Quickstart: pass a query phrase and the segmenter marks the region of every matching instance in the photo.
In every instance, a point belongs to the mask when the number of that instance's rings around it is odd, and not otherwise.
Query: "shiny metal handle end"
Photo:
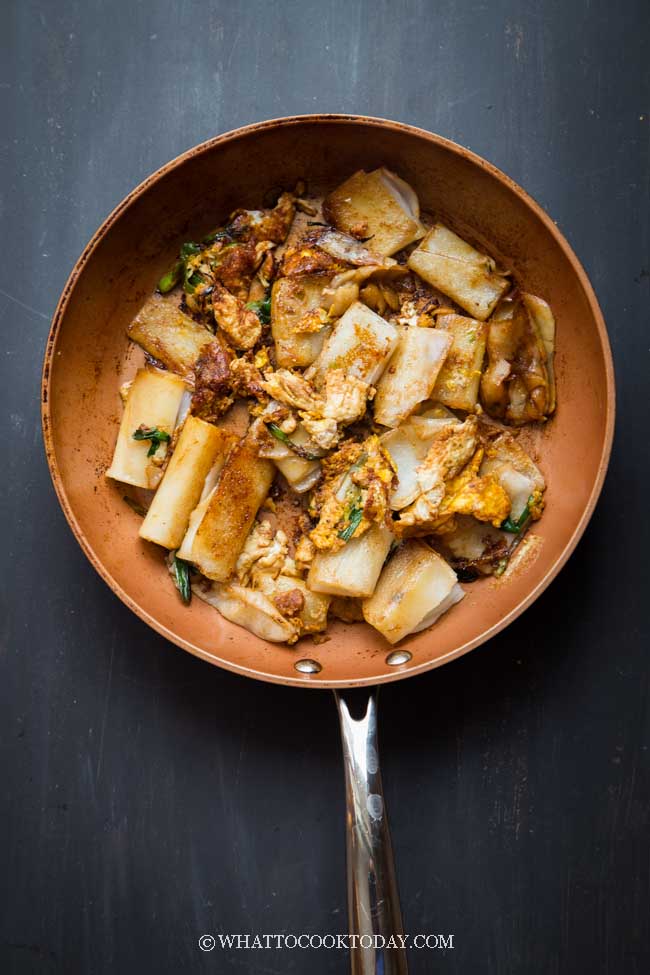
[[[351,975],[408,975],[400,906],[380,772],[377,733],[377,688],[335,691],[339,714],[345,770],[347,815],[346,824],[349,931],[355,936],[351,950]]]

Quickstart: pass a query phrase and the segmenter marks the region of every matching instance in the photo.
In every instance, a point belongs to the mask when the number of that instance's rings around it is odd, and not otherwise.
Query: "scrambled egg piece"
[[[239,357],[234,357],[230,364],[230,384],[233,394],[244,397],[254,397],[261,403],[266,404],[267,400],[261,385],[262,375],[256,364],[258,355],[251,360],[251,352]]]
[[[313,543],[307,535],[302,535],[295,549],[295,563],[298,570],[306,569],[312,561],[316,553],[315,547]]]
[[[365,453],[365,459],[353,467],[351,474],[351,481],[361,488],[364,519],[369,522],[382,523],[390,517],[390,499],[397,480],[396,468],[389,453],[382,446],[377,436],[373,435],[364,442],[362,459]]]
[[[323,473],[326,485],[338,476],[347,472],[353,464],[358,462],[365,448],[361,443],[349,440],[342,444],[336,452],[327,457],[322,460],[322,465]]]
[[[291,277],[316,274],[323,275],[332,275],[343,269],[344,265],[307,239],[294,247],[288,247],[282,260],[281,273],[283,277]]]
[[[343,547],[345,543],[339,533],[343,524],[346,511],[349,507],[348,503],[344,500],[340,500],[332,493],[325,500],[321,508],[318,525],[311,532],[309,537],[318,551],[336,551]]]
[[[274,372],[267,373],[261,386],[272,398],[293,408],[320,416],[324,405],[323,399],[314,389],[308,380],[302,376],[287,369],[279,369]]]
[[[520,519],[527,507],[534,521],[540,517],[544,507],[543,495],[546,487],[544,476],[532,459],[517,441],[509,433],[502,433],[486,446],[485,455],[479,472],[483,475],[493,475],[507,493],[511,502],[510,516],[516,521]]]
[[[263,347],[257,351],[254,356],[253,361],[254,366],[259,370],[271,368],[271,363],[267,347]]]
[[[288,538],[282,530],[274,531],[268,522],[258,522],[250,533],[236,566],[236,579],[221,587],[212,586],[211,597],[225,617],[245,626],[261,637],[275,642],[284,641],[292,645],[304,634],[320,632],[326,628],[330,597],[309,590],[302,576],[315,551],[313,544],[303,535],[295,555],[300,557],[300,565],[288,555]]]
[[[338,465],[331,465],[337,474],[327,478],[319,490],[319,523],[310,534],[310,538],[318,550],[334,552],[340,549],[351,539],[361,537],[373,523],[382,524],[390,518],[390,499],[396,480],[396,471],[389,454],[382,446],[377,435],[372,435],[360,446],[356,459],[341,475]],[[349,462],[350,450],[341,449]]]
[[[427,301],[420,301],[413,298],[409,298],[402,303],[397,321],[401,325],[407,326],[430,327],[434,326],[435,322],[433,313],[437,306],[436,300],[432,298]]]
[[[296,196],[292,193],[282,192],[274,208],[263,210],[249,210],[241,209],[234,212],[231,216],[229,227],[230,232],[239,239],[259,241],[270,241],[276,244],[282,243],[288,235],[295,213]]]
[[[313,443],[320,448],[327,450],[331,449],[337,445],[339,438],[339,434],[338,425],[335,419],[329,418],[315,418],[308,414],[304,414],[303,423],[303,427],[309,435]]]
[[[478,435],[478,422],[475,416],[470,416],[461,424],[452,424],[442,427],[436,436],[423,462],[418,468],[417,479],[420,493],[416,500],[402,512],[398,524],[402,528],[427,524],[436,519],[440,507],[447,491],[446,482],[457,475],[468,462],[476,450]]]
[[[362,417],[366,409],[366,403],[370,393],[374,394],[374,390],[365,382],[347,374],[343,369],[333,369],[326,372],[322,394],[317,392],[310,382],[302,376],[287,369],[281,369],[266,374],[261,387],[275,400],[300,411],[304,427],[315,445],[322,449],[329,450],[336,446],[340,438],[339,426],[346,425]]]
[[[436,318],[439,314],[454,313],[454,308],[444,305],[444,297],[440,292],[435,293],[427,286],[410,276],[402,281],[399,296],[401,300],[399,307],[399,313],[396,319],[397,323],[405,326],[434,327]]]
[[[374,395],[374,389],[366,382],[346,373],[343,369],[329,369],[325,376],[323,393],[325,398],[325,404],[323,410],[323,416],[337,421],[342,424],[349,424],[361,418],[365,412],[367,400]]]
[[[508,516],[512,505],[508,494],[493,475],[479,475],[478,471],[484,456],[484,448],[479,448],[465,468],[447,483],[446,494],[438,511],[438,517],[456,514],[473,515],[477,520],[490,523],[498,528]]]
[[[284,532],[280,530],[274,533],[271,525],[267,522],[258,522],[248,536],[243,549],[237,561],[235,571],[240,584],[246,586],[260,587],[262,583],[262,577],[267,576],[274,579],[282,572],[287,559],[288,547],[288,539]]]
[[[295,334],[316,333],[320,332],[329,321],[329,317],[327,311],[323,308],[319,307],[315,309],[307,312],[291,325],[290,331]]]
[[[483,447],[476,448],[476,417],[469,417],[465,424],[443,428],[430,449],[426,459],[418,470],[418,482],[421,487],[430,484],[429,489],[407,508],[400,519],[400,527],[424,527],[438,535],[455,530],[455,514],[471,515],[498,528],[511,512],[511,498],[493,474],[478,474],[485,452]]]
[[[215,282],[212,295],[212,302],[214,318],[219,326],[227,335],[232,345],[239,349],[246,350],[250,349],[260,340],[262,328],[260,320],[255,312],[246,308],[244,302],[232,294],[221,284]]]

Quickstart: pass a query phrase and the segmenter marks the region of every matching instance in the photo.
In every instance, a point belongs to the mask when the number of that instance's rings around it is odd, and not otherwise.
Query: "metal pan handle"
[[[351,975],[407,975],[408,971],[397,885],[379,764],[377,732],[377,688],[335,691],[340,721],[345,769],[348,906],[350,935],[356,935],[351,948]]]

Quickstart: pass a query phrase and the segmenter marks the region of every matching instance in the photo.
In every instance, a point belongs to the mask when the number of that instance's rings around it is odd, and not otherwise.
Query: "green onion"
[[[184,270],[184,262],[179,259],[168,272],[161,277],[158,283],[158,291],[163,294],[167,293],[173,289],[180,281]]]
[[[291,446],[291,441],[288,435],[278,426],[274,423],[267,423],[266,426],[270,433],[277,439],[290,446]]]
[[[198,286],[204,282],[203,276],[198,271],[192,271],[188,276],[187,274],[183,285],[186,292],[193,293]]]
[[[187,261],[193,256],[201,252],[202,248],[201,245],[191,241],[186,242],[181,245],[179,258],[168,272],[162,276],[158,283],[158,291],[163,294],[168,293],[184,278],[187,285],[188,273]]]
[[[513,534],[519,534],[530,518],[530,507],[533,502],[533,497],[531,494],[519,518],[515,521],[509,516],[500,526],[501,530],[503,530]]]
[[[271,298],[266,298],[259,301],[253,301],[246,304],[246,309],[254,311],[262,324],[269,324],[271,320]]]
[[[177,557],[176,553],[174,553],[172,563],[173,577],[175,585],[179,592],[181,599],[184,604],[189,605],[191,599],[190,568],[189,563]]]
[[[147,458],[155,455],[162,442],[169,442],[171,438],[168,432],[163,431],[156,427],[148,427],[141,425],[132,435],[133,439],[137,441],[143,441],[147,440],[151,441],[149,449],[147,453]]]
[[[265,424],[267,429],[275,438],[284,443],[294,452],[303,459],[312,461],[321,459],[318,455],[312,454],[300,445],[294,443],[284,431],[275,423],[271,422]]]
[[[338,532],[338,537],[347,542],[352,538],[363,517],[363,507],[355,507],[351,509],[348,524],[342,530]]]
[[[186,242],[181,245],[180,252],[180,259],[186,261],[190,257],[197,254],[202,250],[201,245],[193,242]]]
[[[338,537],[342,539],[346,542],[350,540],[360,523],[363,517],[363,505],[359,505],[361,498],[361,493],[358,487],[352,486],[348,489],[349,509],[348,522],[345,527],[338,532]],[[348,474],[361,468],[365,464],[368,459],[368,455],[366,451],[362,451],[357,460],[349,469]]]

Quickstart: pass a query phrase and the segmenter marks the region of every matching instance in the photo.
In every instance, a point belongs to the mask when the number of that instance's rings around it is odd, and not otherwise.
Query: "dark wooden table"
[[[649,16],[644,0],[524,2],[224,2],[11,0],[3,6],[1,93],[3,111],[2,198],[4,256],[0,273],[3,381],[3,645],[0,660],[2,799],[0,972],[176,975],[180,972],[338,973],[346,970],[347,958],[338,950],[199,951],[201,933],[338,933],[346,930],[342,775],[333,702],[328,694],[269,687],[220,672],[165,643],[118,602],[87,563],[58,509],[45,464],[40,433],[38,383],[49,319],[71,266],[94,229],[135,184],[181,150],[237,125],[279,115],[317,111],[356,112],[401,119],[458,140],[503,168],[545,206],[574,245],[601,299],[616,357],[619,419],[612,463],[598,511],[571,562],[536,605],[491,644],[435,673],[382,690],[383,762],[407,931],[454,934],[454,950],[411,952],[411,973],[645,975],[649,967],[650,777],[647,620],[648,462],[647,428],[650,116]]]

